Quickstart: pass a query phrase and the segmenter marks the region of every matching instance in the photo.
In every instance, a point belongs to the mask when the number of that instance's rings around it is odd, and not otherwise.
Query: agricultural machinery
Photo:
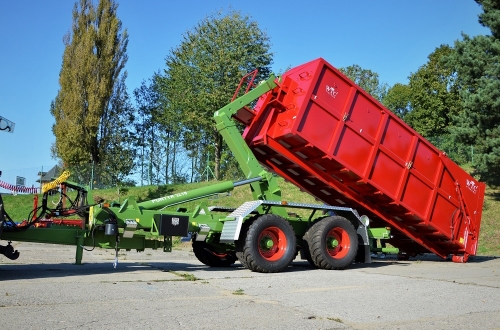
[[[255,72],[244,79],[250,83],[242,95],[214,113],[215,125],[235,157],[247,179],[235,182],[228,181],[143,202],[130,197],[120,203],[92,200],[92,191],[70,180],[67,173],[45,186],[41,203],[26,222],[18,223],[12,220],[4,210],[0,208],[0,239],[7,241],[22,241],[76,245],[76,264],[82,263],[83,250],[96,247],[114,249],[117,257],[119,249],[143,251],[150,248],[171,251],[173,237],[191,237],[194,255],[204,264],[213,267],[227,267],[238,261],[248,269],[258,272],[278,272],[284,269],[299,255],[314,267],[325,269],[344,269],[355,261],[370,263],[370,252],[394,252],[404,259],[424,253],[432,253],[444,259],[450,258],[456,262],[466,262],[477,249],[485,186],[468,174],[434,146],[330,64],[320,58],[289,70],[281,77],[272,77],[258,84],[254,84]],[[208,205],[208,196],[229,191],[244,185],[249,186],[253,197],[235,208]],[[277,174],[319,200],[318,205],[283,200],[277,181]],[[48,219],[78,215],[81,220],[78,225],[53,221],[48,225],[40,225]],[[10,243],[0,250],[7,257],[14,259],[19,256]],[[385,239],[390,247],[376,249],[369,247],[372,239]],[[56,191],[62,197],[55,207],[49,207],[48,196]],[[198,199],[200,204],[189,211],[183,204]],[[71,199],[65,192],[69,188],[78,193]],[[238,129],[236,120],[246,126],[242,135]]]

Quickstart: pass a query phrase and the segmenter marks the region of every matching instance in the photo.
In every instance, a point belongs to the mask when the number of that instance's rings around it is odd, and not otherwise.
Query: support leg
[[[82,263],[83,251],[84,237],[82,233],[78,232],[76,238],[77,240],[75,264],[77,265],[81,265]]]

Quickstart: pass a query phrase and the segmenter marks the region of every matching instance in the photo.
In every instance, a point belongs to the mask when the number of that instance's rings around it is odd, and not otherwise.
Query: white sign
[[[25,180],[27,180],[23,177],[16,176],[16,186],[25,186]]]

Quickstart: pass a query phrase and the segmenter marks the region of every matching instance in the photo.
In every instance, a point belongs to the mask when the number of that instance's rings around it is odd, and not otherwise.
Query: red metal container
[[[469,255],[476,254],[484,195],[485,185],[477,181],[395,115],[326,61],[320,58],[287,71],[283,76],[277,87],[260,98],[251,113],[253,117],[242,120],[248,125],[243,135],[247,143],[262,164],[325,203],[351,207],[370,217],[373,226],[390,226],[394,236],[389,242],[410,256],[430,251],[443,258],[453,255],[453,260],[465,262]]]

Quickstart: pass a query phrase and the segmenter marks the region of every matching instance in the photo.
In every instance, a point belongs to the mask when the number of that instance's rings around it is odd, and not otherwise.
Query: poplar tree
[[[64,36],[63,40],[65,47],[59,79],[60,88],[56,97],[52,102],[50,110],[55,119],[53,130],[56,139],[52,149],[53,156],[60,158],[63,163],[70,164],[86,163],[91,162],[98,164],[103,157],[103,148],[109,145],[110,140],[115,141],[112,130],[106,129],[109,125],[109,121],[115,120],[119,109],[114,109],[114,116],[109,116],[114,91],[122,92],[124,88],[115,88],[115,84],[118,80],[127,60],[126,52],[128,40],[127,30],[122,31],[122,24],[117,15],[118,4],[113,0],[100,0],[96,7],[91,0],[81,0],[74,5],[72,29]],[[114,99],[119,99],[120,95],[115,95]]]

